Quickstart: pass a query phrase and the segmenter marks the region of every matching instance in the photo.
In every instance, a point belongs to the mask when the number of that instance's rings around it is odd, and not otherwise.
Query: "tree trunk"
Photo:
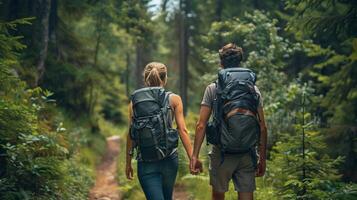
[[[18,16],[19,10],[18,12],[19,8],[19,4],[22,4],[17,0],[12,0],[8,2],[4,2],[9,4],[8,8],[7,19],[7,20],[11,21],[12,20],[18,19],[20,17]],[[1,3],[3,3],[2,1]]]
[[[49,40],[51,45],[54,46],[55,54],[58,60],[59,57],[59,54],[57,36],[57,30],[58,16],[57,11],[58,5],[58,1],[56,0],[52,0],[51,5],[51,9],[49,21]]]
[[[136,85],[136,89],[143,87],[143,79],[142,75],[144,66],[145,65],[144,56],[144,46],[141,41],[138,41],[136,45],[136,60],[135,73]]]
[[[51,7],[51,0],[39,0],[39,8],[40,6],[39,14],[39,18],[40,22],[39,27],[40,25],[39,40],[39,57],[37,63],[37,76],[35,82],[36,86],[38,85],[40,81],[43,77],[45,70],[45,62],[47,55],[49,36],[49,19]]]
[[[130,54],[128,51],[126,54],[126,78],[125,76],[126,84],[126,94],[129,100],[130,94],[130,60],[131,62],[130,58]]]
[[[223,2],[222,0],[216,0],[216,4],[215,15],[215,21],[221,21],[222,19]]]
[[[187,15],[189,12],[189,2],[185,0],[180,0],[180,16],[179,14],[180,19],[179,26],[180,26],[179,31],[179,54],[180,76],[180,96],[181,96],[184,108],[184,115],[186,115],[187,111],[187,98],[188,76],[188,53],[189,55],[188,42],[189,36],[188,32]]]
[[[97,70],[101,73],[106,77],[104,72],[101,71],[99,66],[98,65],[98,60],[100,47],[102,39],[103,25],[103,18],[100,16],[98,16],[96,24],[96,37],[94,53],[93,62],[93,69]],[[89,98],[88,113],[91,114],[93,113],[94,108],[96,100],[96,98],[94,94],[95,90],[93,81],[92,77],[89,81],[90,88],[89,92],[90,92]]]
[[[166,12],[168,0],[163,0],[162,3],[161,7],[162,11],[162,12]]]
[[[253,4],[256,10],[257,9],[261,9],[262,7],[260,1],[261,0],[253,0]]]
[[[223,0],[216,0],[216,4],[215,17],[215,21],[219,22],[222,21],[222,16],[223,4]],[[219,34],[217,40],[218,45],[217,48],[221,48],[224,44],[223,45],[223,40],[221,36],[221,34]]]

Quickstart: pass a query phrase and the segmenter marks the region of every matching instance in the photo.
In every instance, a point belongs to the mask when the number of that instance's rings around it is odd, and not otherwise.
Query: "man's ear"
[[[221,69],[222,68],[223,70],[224,67],[220,61],[219,65]]]

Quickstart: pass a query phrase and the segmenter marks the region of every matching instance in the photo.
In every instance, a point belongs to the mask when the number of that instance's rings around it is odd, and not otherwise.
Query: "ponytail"
[[[144,71],[144,80],[146,85],[149,86],[153,87],[157,86],[161,86],[165,84],[166,84],[167,70],[166,66],[164,64],[156,62],[152,62],[148,64],[147,64]]]

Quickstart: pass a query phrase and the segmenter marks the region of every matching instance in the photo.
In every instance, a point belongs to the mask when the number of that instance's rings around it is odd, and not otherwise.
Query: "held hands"
[[[126,170],[125,171],[127,179],[132,180],[133,180],[133,176],[134,174],[133,169],[131,163],[127,163],[126,166]]]
[[[191,174],[196,175],[203,171],[203,169],[202,162],[197,159],[196,157],[192,156],[192,158],[190,160],[190,170]]]

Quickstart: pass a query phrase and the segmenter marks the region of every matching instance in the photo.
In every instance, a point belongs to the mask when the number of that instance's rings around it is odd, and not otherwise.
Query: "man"
[[[224,195],[228,188],[229,182],[232,178],[239,200],[253,200],[253,193],[255,189],[255,176],[260,177],[264,175],[266,166],[266,155],[267,133],[263,109],[262,99],[259,91],[255,84],[255,77],[254,79],[253,90],[257,97],[256,112],[253,112],[248,109],[236,108],[237,112],[233,114],[239,117],[246,117],[250,114],[250,118],[254,119],[257,127],[256,145],[254,145],[254,154],[252,151],[228,154],[222,149],[224,145],[213,145],[212,150],[209,154],[210,160],[209,168],[210,184],[212,187],[212,199],[217,200],[224,199]],[[216,114],[218,107],[214,107],[214,103],[217,99],[217,82],[208,85],[205,91],[201,105],[199,118],[196,129],[193,154],[190,163],[190,169],[192,174],[200,173],[200,169],[196,167],[200,149],[206,133],[206,126],[212,112]],[[243,57],[243,53],[242,48],[236,46],[235,44],[229,43],[219,50],[221,64],[221,68],[226,69],[230,68],[243,69],[238,68]],[[244,127],[241,120],[231,123],[231,126]],[[221,102],[222,107],[231,102]],[[259,156],[255,157],[256,153],[256,148]],[[223,110],[220,106],[218,110]],[[225,117],[230,114],[230,111]],[[219,138],[222,140],[222,136]]]

